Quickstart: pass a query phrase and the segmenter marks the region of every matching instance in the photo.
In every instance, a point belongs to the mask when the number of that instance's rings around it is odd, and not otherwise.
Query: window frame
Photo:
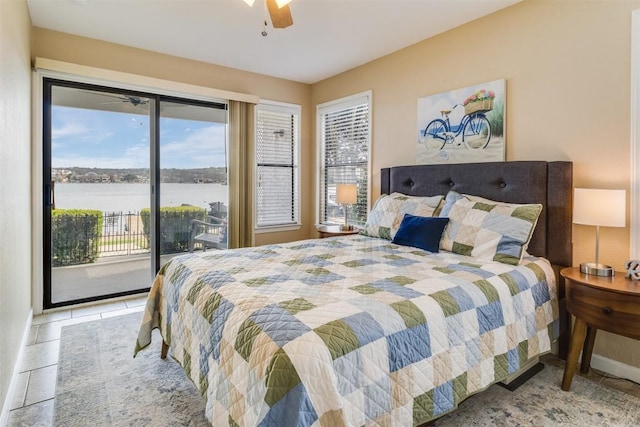
[[[367,160],[366,171],[367,176],[366,207],[366,217],[369,213],[371,208],[371,191],[372,193],[371,183],[372,145],[373,109],[372,90],[368,90],[351,95],[322,103],[316,105],[316,199],[315,220],[316,224],[327,224],[322,221],[323,216],[321,212],[322,200],[322,195],[324,191],[322,176],[324,172],[324,142],[322,139],[322,116],[328,113],[353,106],[360,105],[364,103],[368,104]]]
[[[302,122],[301,105],[297,104],[261,99],[255,109],[255,128],[256,137],[254,158],[255,157],[254,165],[255,187],[254,193],[255,201],[255,207],[254,230],[256,234],[298,230],[302,227],[301,216],[301,175],[300,171],[301,151],[301,147],[300,138]],[[292,157],[294,161],[293,167],[294,171],[294,187],[297,187],[295,202],[298,206],[291,206],[296,214],[296,218],[294,222],[285,224],[259,225],[258,220],[259,213],[258,196],[258,169],[259,165],[257,152],[258,148],[257,134],[258,126],[258,114],[260,109],[265,109],[271,111],[291,114],[297,116],[296,123],[293,136],[294,140],[294,153]]]

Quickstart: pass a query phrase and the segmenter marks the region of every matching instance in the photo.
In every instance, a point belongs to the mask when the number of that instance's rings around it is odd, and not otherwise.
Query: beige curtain
[[[254,122],[255,104],[237,101],[229,101],[229,174],[228,243],[228,248],[254,247],[254,219],[255,215],[254,196],[255,129]]]

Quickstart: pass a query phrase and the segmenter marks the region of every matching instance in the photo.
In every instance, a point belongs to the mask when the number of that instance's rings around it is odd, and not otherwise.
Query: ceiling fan
[[[117,100],[119,101],[104,102],[100,104],[126,103],[130,104],[135,107],[141,105],[145,105],[149,103],[149,99],[145,98],[140,98],[140,97],[123,94],[124,95],[104,94],[100,94],[106,96],[119,99]]]
[[[272,24],[274,28],[285,28],[293,24],[292,16],[288,4],[293,0],[265,0],[265,3],[270,15]],[[248,5],[252,7],[256,0],[243,0]]]

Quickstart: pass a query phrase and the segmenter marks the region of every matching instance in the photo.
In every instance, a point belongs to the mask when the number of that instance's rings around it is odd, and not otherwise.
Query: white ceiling
[[[40,27],[106,41],[305,83],[314,83],[345,71],[516,3],[521,0],[293,0],[290,6],[294,25],[285,29],[273,29],[269,20],[266,37],[261,36],[265,16],[262,0],[257,0],[252,9],[241,0],[27,0],[33,25]]]

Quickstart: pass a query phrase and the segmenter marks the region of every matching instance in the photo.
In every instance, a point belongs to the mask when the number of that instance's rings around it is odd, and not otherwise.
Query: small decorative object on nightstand
[[[630,278],[632,280],[640,280],[640,261],[636,260],[630,260],[626,262],[625,266],[626,272],[625,276],[626,278]]]
[[[321,238],[340,236],[356,234],[360,233],[360,229],[353,227],[349,230],[342,230],[342,227],[339,225],[316,225],[316,229],[318,232]]]
[[[596,239],[595,262],[584,263],[580,264],[580,271],[587,274],[598,276],[613,276],[615,273],[614,269],[610,266],[599,263],[599,240],[600,226],[615,227],[625,227],[625,190],[586,189],[582,188],[575,188],[574,197],[573,223],[585,225],[596,225]]]
[[[579,267],[569,267],[561,270],[560,274],[565,280],[566,307],[569,312],[575,316],[575,322],[572,334],[561,388],[567,392],[570,388],[576,369],[579,355],[582,350],[581,373],[588,373],[597,330],[601,329],[613,333],[640,340],[640,287],[639,283],[626,278],[621,274],[610,277],[603,277],[582,273]]]
[[[336,202],[344,205],[343,206],[345,217],[345,223],[341,226],[341,230],[351,230],[354,228],[348,224],[348,205],[351,205],[357,203],[357,184],[337,184],[336,189]]]

